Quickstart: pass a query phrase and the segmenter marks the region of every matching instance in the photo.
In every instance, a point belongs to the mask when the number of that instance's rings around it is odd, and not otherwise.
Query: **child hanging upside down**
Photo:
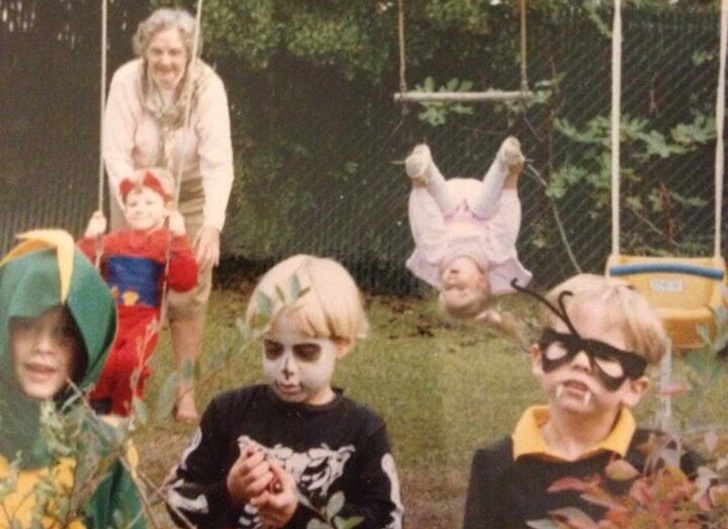
[[[95,260],[97,239],[103,236],[100,262],[102,275],[109,285],[118,307],[119,331],[100,378],[90,397],[93,406],[100,413],[128,415],[133,394],[141,398],[145,381],[150,373],[147,363],[156,346],[164,285],[178,291],[188,291],[195,286],[197,279],[197,264],[186,235],[184,220],[179,212],[172,209],[173,180],[165,169],[141,169],[120,183],[120,195],[123,201],[123,212],[128,228],[112,232],[105,236],[107,221],[100,211],[94,213],[78,246],[91,260]],[[169,228],[163,226],[167,218]]]
[[[429,147],[423,144],[416,146],[406,160],[406,171],[413,185],[409,200],[409,220],[416,248],[405,264],[419,278],[440,290],[440,305],[450,315],[462,318],[475,318],[496,324],[501,323],[500,315],[488,308],[489,296],[512,292],[511,282],[515,279],[518,285],[525,286],[533,276],[519,262],[515,245],[521,224],[521,206],[517,191],[517,184],[524,160],[518,140],[509,136],[501,145],[496,157],[482,181],[470,178],[452,178],[446,181],[432,159]]]

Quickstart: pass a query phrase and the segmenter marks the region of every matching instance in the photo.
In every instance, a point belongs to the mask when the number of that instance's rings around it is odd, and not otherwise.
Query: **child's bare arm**
[[[169,287],[180,292],[186,292],[194,288],[198,280],[198,266],[192,248],[188,239],[184,233],[178,236],[174,234],[172,218],[170,217],[169,231],[172,236],[170,244],[169,266],[167,280]]]

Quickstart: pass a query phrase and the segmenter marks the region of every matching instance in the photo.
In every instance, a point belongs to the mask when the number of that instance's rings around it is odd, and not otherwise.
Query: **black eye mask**
[[[646,368],[646,361],[640,356],[628,351],[621,350],[599,340],[585,339],[570,333],[559,333],[549,328],[545,328],[539,341],[539,346],[544,353],[547,348],[557,342],[561,344],[567,353],[556,359],[552,359],[546,354],[542,353],[542,364],[544,372],[549,372],[572,361],[581,350],[586,354],[594,371],[606,389],[612,391],[618,389],[627,378],[636,379],[643,375]],[[600,360],[604,362],[617,362],[621,367],[623,374],[619,376],[614,376],[607,373],[600,364]]]
[[[636,353],[619,349],[599,340],[581,338],[568,316],[563,299],[574,294],[570,291],[563,291],[558,298],[558,308],[551,303],[538,293],[517,285],[514,279],[511,284],[516,290],[535,298],[553,312],[569,329],[570,333],[560,333],[550,328],[545,328],[538,343],[542,351],[541,359],[544,372],[549,372],[570,362],[581,350],[586,354],[594,371],[605,388],[610,391],[614,391],[620,387],[626,379],[637,379],[644,374],[646,367],[646,362],[644,358]],[[622,376],[613,376],[605,372],[600,365],[600,361],[605,362],[618,362],[623,372]],[[564,348],[565,354],[556,359],[548,357],[545,353],[548,347],[558,342]]]

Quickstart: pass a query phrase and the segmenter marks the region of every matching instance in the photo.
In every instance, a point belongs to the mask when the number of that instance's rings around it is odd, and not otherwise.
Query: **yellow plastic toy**
[[[624,279],[641,292],[656,309],[670,336],[674,350],[684,350],[698,348],[704,343],[697,330],[699,325],[706,324],[709,330],[709,336],[714,336],[715,328],[712,311],[723,304],[723,290],[725,282],[725,261],[721,258],[678,258],[611,255],[607,262],[607,275]]]
[[[659,314],[671,339],[673,350],[687,350],[699,347],[705,342],[698,332],[698,325],[707,324],[710,337],[714,336],[715,328],[712,311],[726,304],[726,262],[721,256],[721,224],[724,160],[723,134],[725,114],[726,43],[728,39],[728,0],[721,0],[720,50],[719,72],[716,107],[715,206],[715,240],[713,257],[655,257],[622,255],[620,251],[619,231],[619,137],[621,74],[621,29],[620,0],[615,0],[615,7],[612,55],[612,98],[611,131],[612,245],[612,251],[606,266],[606,276],[619,277],[631,284],[646,297]]]

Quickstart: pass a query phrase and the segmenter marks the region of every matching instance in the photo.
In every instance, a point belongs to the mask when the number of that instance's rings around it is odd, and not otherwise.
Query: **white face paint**
[[[311,338],[299,331],[289,318],[284,317],[279,319],[265,338],[263,344],[264,357],[263,362],[265,374],[274,392],[285,402],[320,405],[331,401],[334,396],[331,383],[337,357],[341,355],[342,345],[334,340],[322,338]]]

